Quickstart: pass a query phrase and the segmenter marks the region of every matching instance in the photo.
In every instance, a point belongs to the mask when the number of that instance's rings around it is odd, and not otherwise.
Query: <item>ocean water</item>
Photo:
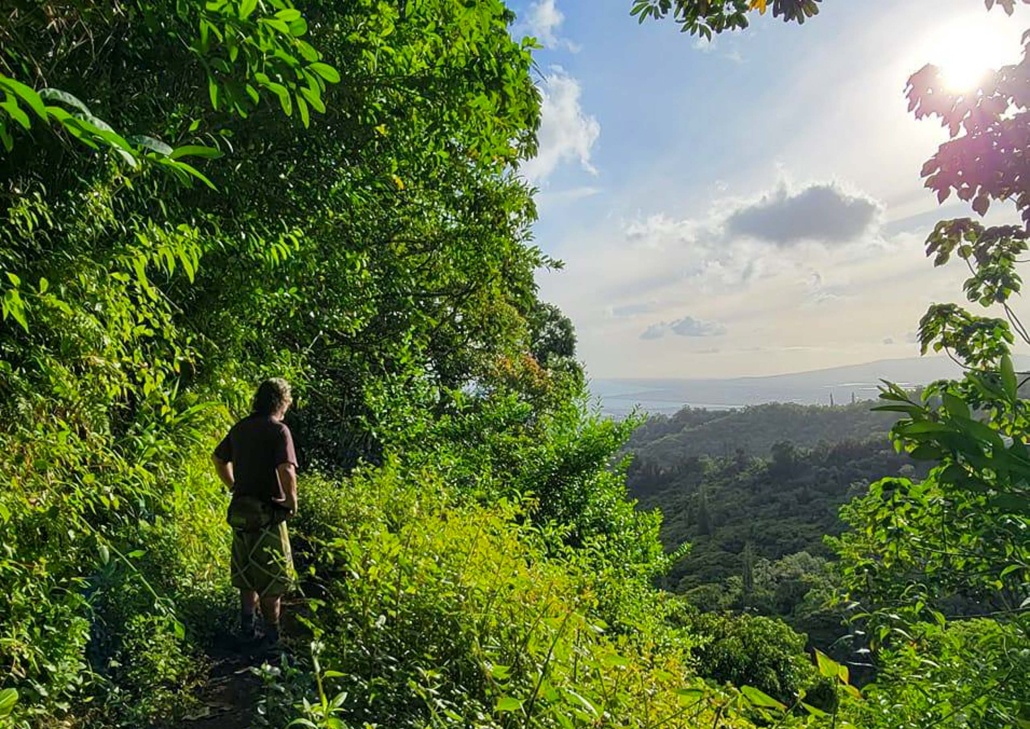
[[[590,381],[590,389],[605,414],[621,418],[634,410],[655,414],[673,414],[685,406],[710,409],[730,409],[775,402],[784,402],[813,405],[845,404],[853,401],[874,400],[878,397],[883,379],[910,389],[941,378],[958,376],[960,369],[948,359],[939,357],[926,357],[881,361],[845,367],[764,377],[747,377],[728,379],[701,379],[679,378],[657,379],[615,379],[595,378]]]
[[[743,380],[682,380],[636,381],[596,379],[590,382],[591,392],[599,403],[604,414],[619,417],[627,416],[634,409],[653,414],[673,414],[686,406],[715,410],[731,409],[774,402],[789,402],[801,404],[832,404],[846,404],[854,397],[855,401],[876,399],[879,392],[879,382],[844,382],[825,385],[793,385]]]
[[[622,418],[634,410],[655,414],[673,414],[685,406],[721,410],[777,402],[824,405],[876,400],[884,380],[911,390],[936,380],[961,377],[961,368],[947,357],[927,356],[878,361],[835,368],[770,376],[723,379],[670,378],[662,379],[619,379],[591,378],[589,387],[604,414]],[[1018,372],[1030,372],[1030,354],[1017,353],[1012,357]]]

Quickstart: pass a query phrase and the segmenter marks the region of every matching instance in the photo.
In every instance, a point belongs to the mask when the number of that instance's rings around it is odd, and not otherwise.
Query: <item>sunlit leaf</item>
[[[27,104],[40,119],[46,120],[47,116],[44,102],[38,93],[30,87],[14,79],[0,74],[0,89],[5,89],[10,91]]]
[[[91,114],[89,108],[81,101],[76,97],[66,92],[57,89],[49,88],[44,88],[38,94],[41,99],[49,101],[57,101],[68,106],[72,107],[85,114]]]
[[[7,112],[11,117],[16,122],[25,129],[31,129],[31,123],[27,114],[19,108],[12,96],[0,103],[0,108]]]
[[[0,689],[0,718],[9,717],[18,701],[19,695],[17,690],[12,688]]]
[[[312,71],[317,74],[330,83],[338,83],[341,79],[339,73],[331,66],[322,62],[316,62],[310,64],[308,68]]]
[[[839,664],[817,649],[814,650],[817,667],[820,675],[829,678],[837,678],[838,674]]]
[[[508,696],[498,698],[495,707],[495,712],[512,712],[520,710],[523,704],[523,700]]]
[[[1001,361],[1001,371],[1002,383],[1006,394],[1010,399],[1015,400],[1017,396],[1017,382],[1014,365],[1011,357],[1007,354],[1002,356]]]
[[[144,135],[134,135],[127,138],[127,141],[135,145],[149,149],[163,156],[170,156],[173,152],[173,148],[160,140],[150,136]]]
[[[169,155],[171,159],[179,159],[183,157],[190,156],[200,157],[210,159],[216,159],[222,157],[223,153],[216,148],[196,145],[185,145],[173,149]]]
[[[788,707],[754,687],[745,685],[741,687],[741,692],[750,703],[755,706],[767,708],[772,708],[780,710],[784,710]]]

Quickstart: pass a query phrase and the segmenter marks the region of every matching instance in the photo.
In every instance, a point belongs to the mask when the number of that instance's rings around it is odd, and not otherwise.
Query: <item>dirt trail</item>
[[[262,691],[262,680],[251,670],[267,662],[276,665],[287,644],[295,649],[298,638],[304,640],[308,633],[296,618],[309,609],[303,597],[284,600],[282,626],[285,644],[274,650],[262,650],[258,644],[243,645],[234,637],[227,637],[212,647],[208,655],[212,668],[198,695],[201,706],[179,725],[190,729],[251,729],[256,726],[256,710]]]
[[[218,646],[210,657],[212,666],[207,682],[201,689],[199,694],[200,706],[182,725],[191,729],[251,729],[254,725],[255,713],[261,689],[261,680],[249,669],[260,665],[265,659],[264,655],[234,650],[235,646]]]

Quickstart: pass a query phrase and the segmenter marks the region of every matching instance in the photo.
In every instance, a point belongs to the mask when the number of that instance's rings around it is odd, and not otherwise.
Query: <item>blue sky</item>
[[[535,35],[545,47],[536,54],[538,82],[545,97],[539,156],[525,165],[522,173],[539,188],[536,243],[565,262],[564,270],[538,274],[542,297],[559,305],[577,325],[580,357],[593,377],[726,377],[799,371],[917,354],[912,334],[928,304],[961,296],[961,270],[935,270],[922,254],[922,243],[937,217],[966,215],[964,206],[953,204],[939,210],[917,173],[945,136],[933,122],[916,122],[907,112],[904,90],[907,77],[928,61],[947,66],[956,76],[1019,59],[1019,36],[1030,20],[1024,7],[1012,19],[997,10],[987,13],[981,0],[824,0],[822,13],[801,27],[756,15],[749,31],[704,42],[683,34],[670,22],[638,24],[629,14],[631,0],[518,0],[516,35]],[[995,220],[1013,218],[1012,211],[997,211]]]

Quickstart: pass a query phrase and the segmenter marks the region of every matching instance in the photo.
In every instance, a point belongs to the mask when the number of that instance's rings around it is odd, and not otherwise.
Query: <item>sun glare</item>
[[[1013,56],[1019,49],[1011,47],[993,24],[958,23],[943,27],[933,38],[933,52],[929,60],[940,68],[945,84],[950,91],[960,93],[973,90],[989,71],[1014,60]]]
[[[941,70],[946,87],[952,92],[965,92],[975,88],[991,65],[978,58],[976,53],[969,49],[963,49],[943,62]]]

